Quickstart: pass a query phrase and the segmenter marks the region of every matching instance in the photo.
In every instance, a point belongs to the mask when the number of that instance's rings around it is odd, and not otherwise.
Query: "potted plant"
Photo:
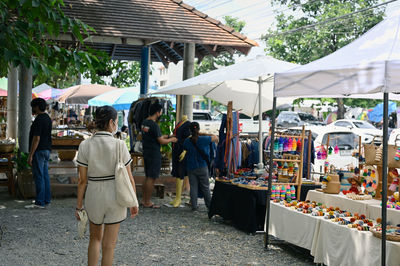
[[[35,185],[31,168],[28,163],[28,158],[29,154],[27,153],[22,152],[18,150],[16,153],[17,155],[15,159],[16,166],[17,170],[17,183],[18,189],[24,199],[31,198],[35,196],[36,195],[35,186]]]
[[[167,112],[161,115],[159,124],[162,135],[172,135],[174,127],[175,127],[175,115],[174,108],[170,107]],[[172,145],[170,142],[169,144],[161,146],[162,162],[162,168],[169,168],[172,156]]]

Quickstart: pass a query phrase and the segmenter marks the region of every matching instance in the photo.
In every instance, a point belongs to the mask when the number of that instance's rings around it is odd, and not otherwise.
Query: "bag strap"
[[[120,163],[121,163],[122,159],[121,153],[122,155],[121,146],[122,148],[121,143],[121,141],[117,139],[116,143],[117,141],[117,164]]]
[[[203,151],[201,150],[200,149],[197,145],[193,140],[192,138],[191,141],[191,142],[202,158],[207,164],[207,166],[210,166],[210,162],[209,159]]]

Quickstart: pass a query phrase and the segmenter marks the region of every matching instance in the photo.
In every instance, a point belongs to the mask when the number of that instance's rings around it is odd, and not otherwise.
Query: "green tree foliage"
[[[195,76],[215,70],[219,67],[228,66],[234,64],[235,60],[234,56],[239,55],[239,51],[232,54],[227,52],[223,52],[216,57],[211,56],[207,56],[199,63],[195,63]],[[241,32],[245,26],[245,22],[233,17],[229,16],[225,16],[224,19],[226,25],[234,29],[238,32]],[[220,109],[221,103],[211,100],[212,106]],[[208,102],[208,100],[206,97],[205,101]]]
[[[195,63],[195,76],[217,69],[218,67],[231,65],[235,63],[234,55],[240,54],[237,51],[233,54],[227,52],[223,52],[216,57],[211,56],[207,56],[199,63]],[[242,31],[245,25],[245,21],[238,21],[240,19],[229,16],[225,16],[224,19],[226,25],[234,29],[238,32]]]
[[[107,58],[101,59],[102,65],[96,69],[93,69],[85,73],[85,77],[90,78],[92,83],[103,84],[114,86],[120,88],[124,87],[128,87],[137,85],[140,79],[140,62],[132,62],[116,60],[110,60]]]
[[[277,59],[300,64],[305,64],[323,57],[332,53],[356,39],[382,20],[384,15],[384,7],[375,8],[349,16],[343,19],[337,19],[332,22],[324,23],[318,25],[307,29],[296,30],[298,28],[323,22],[329,19],[334,18],[370,7],[379,3],[379,0],[323,0],[319,1],[313,0],[272,0],[272,6],[282,5],[286,5],[290,8],[276,13],[276,28],[271,28],[262,38],[266,43],[266,52]],[[351,106],[364,106],[369,107],[374,106],[376,101],[367,101],[360,99],[343,99],[343,104]],[[344,105],[339,104],[339,109]],[[344,114],[339,113],[338,117]]]
[[[6,76],[10,62],[15,67],[21,65],[32,68],[35,74],[42,72],[47,76],[54,74],[65,73],[67,69],[72,69],[76,72],[83,72],[87,69],[96,66],[98,60],[95,52],[87,48],[87,53],[81,49],[84,45],[84,38],[88,37],[89,33],[94,31],[91,27],[79,20],[69,18],[62,12],[61,8],[64,4],[62,0],[0,0],[0,76]],[[67,33],[72,34],[76,41],[76,45],[69,47],[63,47],[54,39],[62,33]]]

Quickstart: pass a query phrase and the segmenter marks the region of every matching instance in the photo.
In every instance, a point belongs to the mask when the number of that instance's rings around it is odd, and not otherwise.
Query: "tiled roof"
[[[67,16],[79,19],[94,28],[96,32],[91,36],[128,38],[137,39],[152,43],[152,58],[157,61],[179,61],[182,56],[180,48],[186,43],[196,43],[196,56],[201,58],[208,54],[216,55],[220,52],[238,50],[246,55],[253,46],[258,46],[256,42],[237,32],[231,28],[212,18],[179,0],[64,0],[65,6],[63,10]],[[125,57],[140,57],[140,45],[134,49],[130,44],[123,44],[116,47],[104,41],[101,45],[107,50],[113,50],[114,58]],[[98,42],[92,46],[100,46]]]

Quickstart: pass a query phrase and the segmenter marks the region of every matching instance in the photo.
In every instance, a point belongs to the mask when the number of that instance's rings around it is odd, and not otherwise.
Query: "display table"
[[[364,232],[334,223],[321,217],[317,217],[291,210],[277,203],[271,202],[270,217],[270,234],[288,242],[310,250],[314,258],[314,263],[323,263],[326,265],[364,265],[380,265],[381,243],[381,239],[375,237],[369,232]],[[387,241],[387,265],[393,266],[399,265],[400,257],[400,242]]]
[[[248,233],[254,233],[257,231],[264,231],[264,227],[266,208],[266,204],[267,192],[264,190],[254,190],[237,186],[227,182],[216,181],[211,202],[209,214],[210,218],[215,215],[219,215],[226,220],[231,220],[234,226],[239,229]],[[315,189],[319,185],[309,184],[304,184],[301,189],[301,198],[305,198],[309,189]]]
[[[371,232],[364,232],[349,228],[346,226],[339,225],[328,220],[320,219],[319,231],[317,235],[316,242],[313,246],[311,253],[314,257],[314,262],[332,266],[346,266],[361,265],[365,266],[370,265],[381,265],[381,239],[374,237]],[[386,258],[387,266],[398,266],[400,262],[400,242],[387,241],[386,246]]]
[[[293,211],[277,203],[271,202],[270,206],[271,210],[270,216],[269,233],[280,239],[290,243],[306,249],[311,250],[315,238],[317,238],[317,234],[319,226],[319,219],[310,215],[299,212]],[[294,225],[294,220],[296,224]]]
[[[339,207],[340,209],[348,211],[354,213],[365,214],[368,218],[368,205],[375,205],[380,203],[380,201],[372,199],[373,200],[354,200],[350,199],[343,195],[335,194],[329,194],[321,192],[314,190],[309,190],[306,199],[311,201],[313,201],[327,205],[328,207],[332,206],[333,207]]]
[[[233,185],[231,183],[216,181],[212,197],[209,213],[209,219],[215,215],[221,216],[224,220],[228,220],[232,221],[233,225],[237,228],[248,233],[254,233],[259,230],[263,230],[266,210],[266,204],[267,192],[264,190],[253,190]]]
[[[313,201],[327,205],[327,206],[338,207],[341,209],[349,211],[353,213],[365,214],[369,218],[375,220],[378,218],[382,217],[381,212],[381,201],[373,199],[371,200],[352,200],[343,195],[335,194],[328,194],[314,190],[310,190],[307,195],[307,200]],[[387,221],[394,225],[400,224],[400,210],[391,209],[387,209]]]
[[[389,224],[396,225],[400,224],[400,210],[391,209],[387,209],[387,221]],[[371,205],[367,208],[369,208],[369,217],[376,220],[378,217],[382,217],[382,209],[380,203],[379,204]]]

